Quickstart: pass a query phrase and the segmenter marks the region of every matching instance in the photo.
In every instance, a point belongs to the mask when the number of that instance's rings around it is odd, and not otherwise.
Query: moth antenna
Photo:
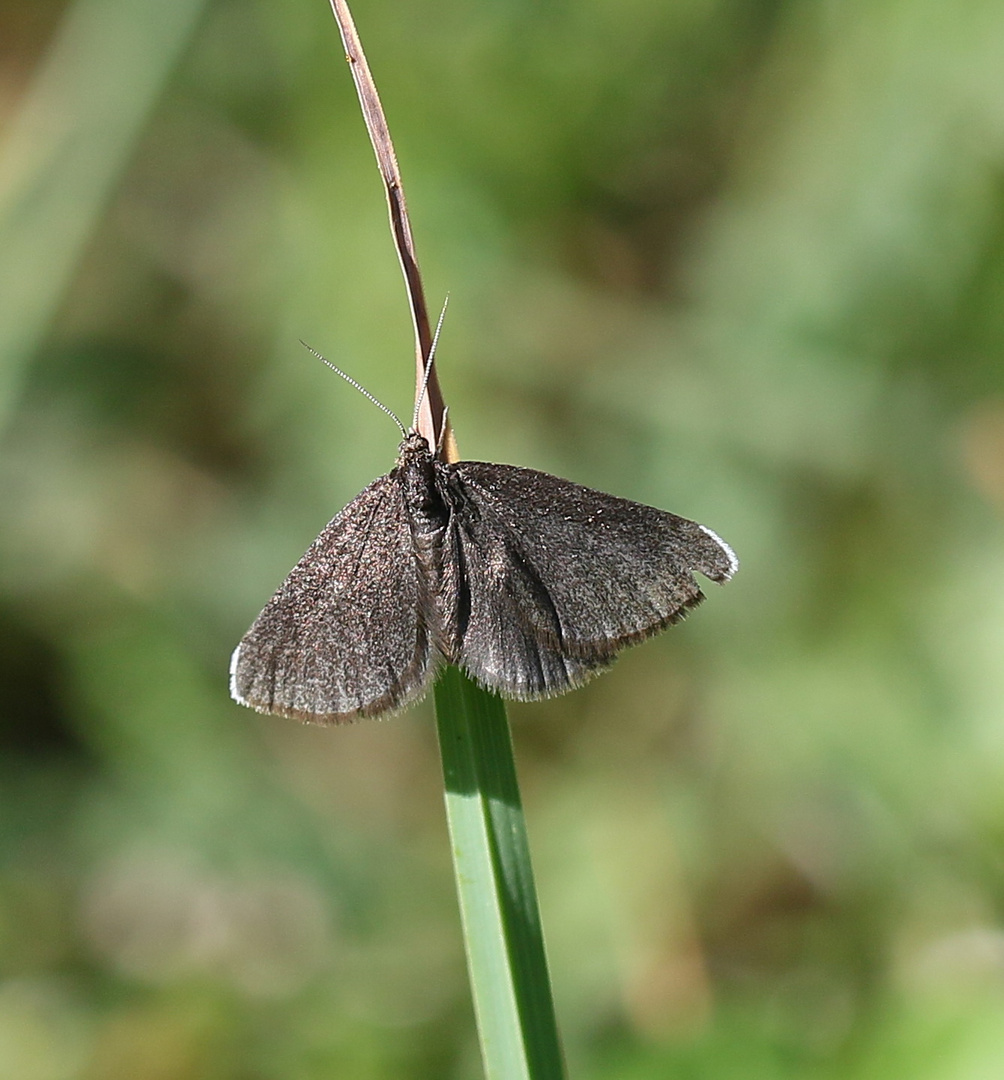
[[[423,381],[420,392],[416,400],[413,417],[412,430],[416,430],[421,405],[425,395],[433,364],[440,335],[449,301],[449,294],[447,294],[439,317],[425,366]]]
[[[446,406],[443,413],[442,424],[436,449],[436,456],[440,458],[446,437],[448,429],[448,420],[449,406]]]
[[[400,430],[403,438],[407,437],[407,433],[403,425],[395,413],[381,402],[368,390],[301,339],[299,339],[302,346],[323,363],[341,377],[362,394],[382,411],[392,418]]]

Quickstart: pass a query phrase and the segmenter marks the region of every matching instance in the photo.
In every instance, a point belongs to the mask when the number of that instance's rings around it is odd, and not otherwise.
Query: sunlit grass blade
[[[470,978],[486,1075],[489,1080],[555,1080],[565,1075],[556,1025],[537,902],[507,718],[502,700],[477,686],[451,666],[442,673],[435,690],[437,720],[444,773],[447,812]]]

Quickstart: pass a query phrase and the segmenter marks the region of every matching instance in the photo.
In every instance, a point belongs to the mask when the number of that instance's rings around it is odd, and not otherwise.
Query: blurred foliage
[[[572,1076],[591,1079],[984,1078],[1004,1073],[1004,269],[1004,7],[993,0],[553,0],[356,2],[356,15],[396,136],[432,304],[452,293],[439,371],[464,454],[545,469],[709,522],[741,554],[743,571],[688,623],[622,658],[611,674],[566,699],[512,710],[557,1000]],[[233,644],[324,521],[394,459],[394,427],[299,348],[307,339],[403,414],[411,407],[411,333],[379,184],[327,4],[322,1],[3,0],[0,4],[0,681],[0,1075],[24,1080],[367,1080],[477,1076],[479,1067],[448,859],[434,731],[426,704],[390,722],[319,731],[251,714],[228,701],[225,670]]]

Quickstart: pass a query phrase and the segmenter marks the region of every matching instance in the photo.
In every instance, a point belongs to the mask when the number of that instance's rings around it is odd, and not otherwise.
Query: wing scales
[[[315,722],[336,723],[402,708],[420,695],[428,680],[430,649],[425,624],[419,613],[419,582],[401,486],[391,474],[378,479],[346,506],[324,529],[273,596],[236,649],[231,664],[231,692],[236,700],[258,710]]]
[[[456,510],[452,539],[466,566],[470,611],[456,659],[479,680],[505,694],[522,698],[547,696],[576,686],[607,666],[620,649],[651,636],[682,617],[703,599],[694,571],[720,582],[728,579],[737,567],[733,552],[709,529],[676,515],[605,494],[531,469],[477,462],[461,462],[444,468]]]

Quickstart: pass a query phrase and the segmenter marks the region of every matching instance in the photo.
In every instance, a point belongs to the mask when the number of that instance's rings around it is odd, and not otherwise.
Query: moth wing
[[[619,650],[654,634],[677,621],[704,598],[693,573],[724,583],[739,566],[727,544],[705,527],[670,513],[609,495],[534,470],[480,462],[461,462],[446,467],[454,514],[453,533],[467,579],[466,613],[460,609],[456,660],[478,680],[504,694],[521,698],[548,696],[572,688],[607,666]]]
[[[256,710],[321,723],[338,723],[402,708],[421,694],[429,677],[430,649],[425,622],[420,612],[418,576],[400,483],[392,473],[373,482],[326,526],[259,615],[234,652],[231,664],[231,693],[235,700]]]

